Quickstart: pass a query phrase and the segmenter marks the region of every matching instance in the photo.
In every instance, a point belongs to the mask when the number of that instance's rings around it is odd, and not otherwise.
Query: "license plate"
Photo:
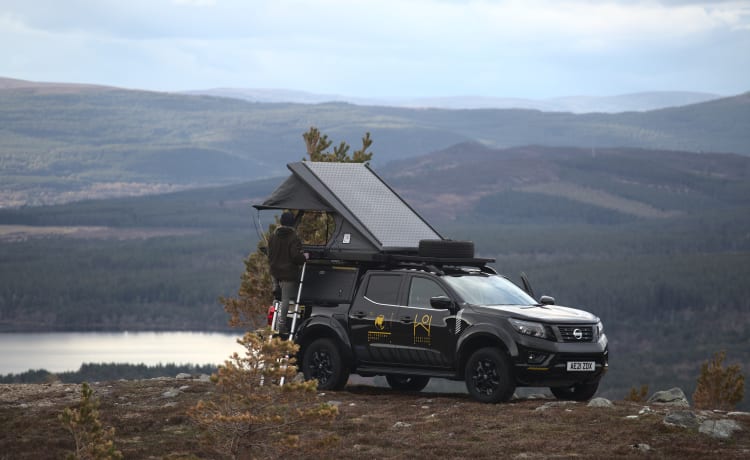
[[[591,361],[575,361],[573,362],[567,362],[567,371],[595,371],[595,362]]]

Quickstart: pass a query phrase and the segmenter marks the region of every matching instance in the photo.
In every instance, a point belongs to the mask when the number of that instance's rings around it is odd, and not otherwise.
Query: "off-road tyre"
[[[465,381],[468,392],[475,400],[485,403],[495,403],[508,401],[513,396],[515,389],[515,383],[510,362],[508,355],[501,350],[493,347],[485,347],[475,351],[468,360],[465,367]]]
[[[386,379],[390,387],[395,390],[404,391],[420,391],[426,387],[430,380],[430,377],[424,376],[414,376],[392,374],[386,375]]]
[[[471,241],[466,241],[444,240],[435,239],[431,240],[419,240],[418,254],[422,257],[447,258],[452,258],[469,259],[474,258],[474,243]]]
[[[345,386],[349,376],[349,371],[346,367],[342,359],[339,349],[333,340],[326,338],[314,339],[305,349],[302,360],[302,371],[306,380],[317,379],[319,390],[337,390],[341,389]]]
[[[578,401],[588,401],[595,395],[598,389],[599,382],[593,383],[580,383],[567,387],[554,387],[550,388],[551,391],[556,398],[561,400]]]

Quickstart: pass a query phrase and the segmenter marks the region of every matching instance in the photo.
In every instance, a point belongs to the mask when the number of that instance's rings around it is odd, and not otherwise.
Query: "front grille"
[[[557,328],[563,342],[592,342],[594,339],[594,326],[590,325],[558,325]]]

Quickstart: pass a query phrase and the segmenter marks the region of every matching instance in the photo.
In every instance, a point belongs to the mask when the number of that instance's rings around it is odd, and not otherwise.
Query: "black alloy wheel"
[[[348,378],[349,372],[345,368],[339,351],[336,345],[332,340],[325,338],[314,340],[305,350],[302,362],[302,370],[306,380],[317,379],[319,390],[333,390],[340,389],[344,387]]]
[[[511,398],[515,390],[515,383],[512,376],[509,359],[505,353],[498,349],[490,347],[485,347],[474,352],[469,359],[465,368],[465,382],[468,390],[472,397],[478,401],[486,403],[495,403],[507,401]]]

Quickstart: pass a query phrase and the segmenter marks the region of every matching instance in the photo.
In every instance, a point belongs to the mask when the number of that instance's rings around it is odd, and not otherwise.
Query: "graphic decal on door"
[[[419,314],[415,314],[413,333],[413,338],[414,344],[421,344],[431,346],[431,339],[430,332],[432,319],[432,315],[424,314],[420,319]]]
[[[385,319],[384,315],[378,315],[375,319],[374,324],[375,330],[368,331],[368,343],[391,343],[391,331],[385,331]]]

